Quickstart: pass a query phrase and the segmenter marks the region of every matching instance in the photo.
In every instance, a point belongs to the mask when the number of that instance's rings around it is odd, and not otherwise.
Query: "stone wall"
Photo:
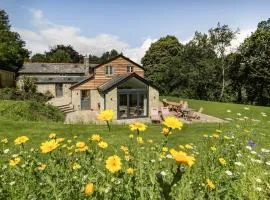
[[[90,98],[91,104],[90,102],[91,106],[91,109],[96,110],[100,110],[100,105],[101,107],[100,100],[100,93],[97,91],[99,90],[93,89],[91,90],[90,91]]]
[[[81,91],[79,90],[72,90],[71,97],[71,103],[73,104],[74,108],[74,110],[81,110]]]
[[[55,84],[37,84],[37,92],[38,92],[45,94],[48,90],[55,98],[56,93],[55,92]]]
[[[150,117],[151,109],[152,108],[159,108],[159,94],[158,90],[157,90],[154,88],[150,86],[149,87],[149,115]]]
[[[13,72],[8,71],[0,69],[0,88],[10,87],[14,87],[15,83],[15,73]]]
[[[108,92],[105,96],[105,101],[106,103],[105,107],[106,105],[105,109],[110,109],[114,111],[115,112],[114,119],[117,119],[117,88],[114,89]]]

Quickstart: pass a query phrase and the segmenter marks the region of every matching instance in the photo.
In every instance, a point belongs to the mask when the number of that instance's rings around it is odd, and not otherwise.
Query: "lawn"
[[[196,109],[203,107],[204,113],[221,118],[231,118],[231,122],[220,124],[184,124],[181,130],[176,129],[167,137],[161,133],[164,124],[147,124],[147,130],[140,132],[143,142],[137,139],[136,132],[132,132],[127,125],[113,125],[110,133],[106,125],[83,124],[71,125],[46,121],[11,120],[11,115],[0,116],[0,178],[0,199],[87,199],[90,195],[92,199],[164,199],[169,200],[180,199],[267,199],[270,195],[270,178],[269,174],[270,166],[270,136],[269,132],[270,124],[269,120],[270,108],[192,100],[188,100],[190,106]],[[20,136],[27,136],[29,140],[22,144],[14,144],[14,140]],[[92,134],[98,134],[103,142],[93,140]],[[59,143],[54,139],[49,139],[50,133],[56,133]],[[167,99],[178,101],[180,100],[168,96]],[[129,138],[131,133],[135,138]],[[8,142],[1,139],[8,138]],[[63,142],[61,138],[66,138]]]

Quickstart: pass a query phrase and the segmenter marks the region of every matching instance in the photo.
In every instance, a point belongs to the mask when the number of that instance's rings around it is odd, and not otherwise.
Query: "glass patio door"
[[[143,117],[147,117],[147,112],[148,100],[147,96],[148,96],[146,92],[142,92],[130,91],[128,92],[120,92],[118,95],[118,119],[125,119]]]

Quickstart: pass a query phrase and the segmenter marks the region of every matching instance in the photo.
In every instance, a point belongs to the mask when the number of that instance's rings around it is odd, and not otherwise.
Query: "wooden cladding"
[[[132,67],[133,71],[134,72],[139,75],[139,76],[144,77],[144,70],[135,64],[127,60],[122,57],[118,57],[117,59],[113,60],[110,62],[103,65],[98,66],[100,67],[95,68],[95,76],[86,82],[74,88],[75,89],[95,89],[99,86],[103,84],[112,79],[113,76],[118,75],[124,75],[128,73],[127,71],[128,67],[128,66]],[[113,68],[113,74],[111,75],[106,75],[105,72],[106,66],[112,66]]]
[[[123,75],[128,73],[127,71],[127,67],[130,66],[134,67],[133,68],[133,72],[134,72],[143,77],[144,75],[144,70],[136,65],[121,57],[118,58],[110,62],[100,66],[95,69],[95,77],[97,77],[112,76],[112,75],[105,75],[105,70],[106,66],[111,66],[113,67],[113,76],[115,75]]]

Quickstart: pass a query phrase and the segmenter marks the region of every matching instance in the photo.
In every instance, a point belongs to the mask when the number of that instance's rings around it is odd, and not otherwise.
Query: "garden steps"
[[[68,113],[74,112],[74,110],[73,105],[69,104],[65,104],[65,105],[56,106],[65,114],[69,114]]]

